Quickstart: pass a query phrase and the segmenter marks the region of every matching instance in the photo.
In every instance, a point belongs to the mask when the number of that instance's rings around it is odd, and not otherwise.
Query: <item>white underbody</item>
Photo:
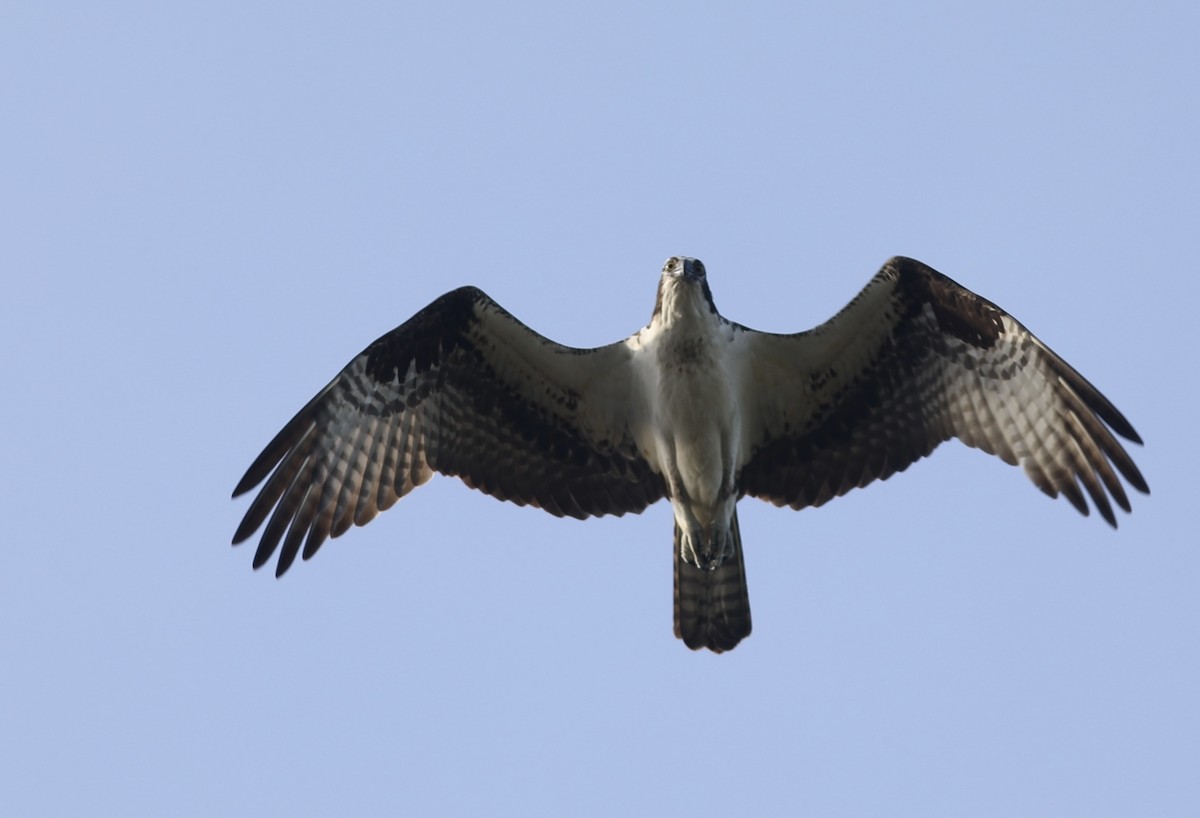
[[[730,525],[737,499],[735,479],[742,455],[742,391],[739,374],[745,371],[737,360],[741,348],[735,343],[736,328],[711,311],[704,299],[671,297],[670,287],[664,294],[662,316],[629,340],[640,384],[642,423],[637,424],[638,445],[645,459],[665,477],[676,521],[684,535],[681,541],[686,561],[699,567],[714,568],[732,553]]]

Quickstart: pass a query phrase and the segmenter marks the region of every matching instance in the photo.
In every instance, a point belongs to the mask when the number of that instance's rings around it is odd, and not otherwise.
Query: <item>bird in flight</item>
[[[275,575],[284,575],[298,555],[307,560],[329,539],[368,522],[438,471],[502,500],[576,518],[638,512],[666,497],[674,515],[674,630],[689,648],[729,651],[752,631],[737,504],[746,495],[798,509],[817,505],[904,469],[951,437],[1022,467],[1031,481],[1052,498],[1061,494],[1085,516],[1091,503],[1114,528],[1113,503],[1128,513],[1130,503],[1117,473],[1136,490],[1148,494],[1148,485],[1115,435],[1142,443],[1127,419],[1088,381],[1005,311],[921,262],[902,257],[891,258],[844,310],[814,329],[794,334],[758,332],[719,315],[702,262],[674,256],[663,267],[650,323],[626,339],[590,350],[564,346],[529,329],[476,287],[449,292],[367,347],[289,421],[251,465],[233,492],[235,498],[263,484],[233,536],[238,545],[266,524],[252,563],[258,569],[278,551]]]

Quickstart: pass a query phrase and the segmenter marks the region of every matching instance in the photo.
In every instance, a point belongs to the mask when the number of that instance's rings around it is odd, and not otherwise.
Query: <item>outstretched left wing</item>
[[[503,500],[539,507],[555,515],[577,517],[638,512],[665,494],[664,482],[639,453],[629,428],[637,410],[628,348],[622,343],[586,350],[562,346],[530,330],[478,289],[467,286],[444,295],[358,355],[285,426],[254,461],[234,491],[235,498],[266,481],[232,538],[237,545],[266,523],[253,563],[257,569],[282,545],[275,574],[283,575],[299,553],[308,560],[327,538],[365,524],[436,472],[460,477],[465,483]]]

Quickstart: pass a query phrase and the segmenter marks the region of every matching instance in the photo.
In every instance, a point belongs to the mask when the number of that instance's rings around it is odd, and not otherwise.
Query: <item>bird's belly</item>
[[[676,473],[686,494],[698,516],[709,516],[705,511],[715,514],[726,485],[736,441],[731,438],[732,430],[736,429],[736,406],[726,379],[722,377],[718,367],[704,369],[684,368],[673,373],[674,377],[664,378],[660,386],[660,408],[658,428],[666,452],[670,453]]]
[[[675,438],[676,466],[682,485],[691,504],[698,517],[706,516],[703,512],[707,509],[714,514],[721,496],[721,490],[724,483],[724,465],[720,447],[710,444],[708,440],[689,442]]]

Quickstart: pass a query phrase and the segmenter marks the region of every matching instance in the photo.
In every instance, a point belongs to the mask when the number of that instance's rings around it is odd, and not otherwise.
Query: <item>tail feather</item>
[[[675,569],[674,576],[674,634],[693,650],[704,648],[719,653],[732,649],[751,632],[751,620],[740,531],[735,510],[730,522],[735,554],[713,570],[705,570],[683,561],[681,545],[682,531],[676,523],[674,533]]]

